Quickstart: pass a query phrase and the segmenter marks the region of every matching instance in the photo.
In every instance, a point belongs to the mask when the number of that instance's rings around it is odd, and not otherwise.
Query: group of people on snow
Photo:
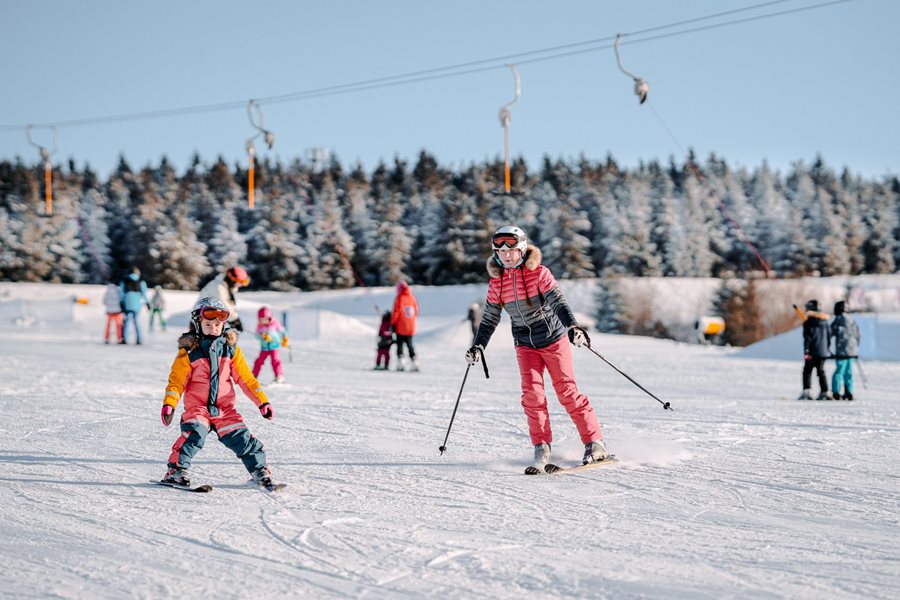
[[[410,359],[410,370],[418,371],[419,367],[413,342],[419,310],[418,303],[410,287],[405,281],[401,280],[397,285],[397,293],[391,310],[383,313],[377,336],[375,370],[389,370],[390,350],[392,345],[396,344],[397,365],[396,370],[403,371],[407,368],[404,361],[404,345],[408,351]]]
[[[857,358],[858,347],[861,339],[859,327],[851,315],[847,313],[845,301],[838,301],[834,306],[834,318],[819,310],[819,304],[815,298],[805,303],[805,311],[799,311],[803,320],[803,338],[804,360],[802,375],[803,388],[799,400],[811,400],[811,378],[813,370],[817,371],[818,383],[820,392],[816,400],[853,400],[854,387],[851,361]],[[832,391],[829,391],[825,370],[825,361],[829,358],[834,358],[836,366],[832,379]],[[832,354],[832,340],[835,348]]]
[[[155,286],[152,297],[148,297],[148,287],[141,277],[140,270],[136,267],[118,283],[112,282],[108,284],[103,297],[103,302],[107,318],[104,333],[104,342],[109,345],[112,334],[115,334],[115,341],[120,344],[127,344],[126,329],[130,323],[134,332],[134,343],[138,345],[142,344],[142,331],[139,318],[142,309],[145,305],[149,312],[149,329],[152,333],[155,320],[158,319],[161,329],[165,332],[166,320],[164,315],[165,303],[161,286]]]
[[[278,349],[288,346],[287,337],[267,306],[259,309],[256,333],[263,347],[251,371],[237,342],[242,326],[235,307],[235,291],[250,281],[245,271],[236,266],[213,280],[201,292],[201,298],[191,313],[189,330],[179,338],[177,354],[170,371],[161,412],[162,424],[170,426],[178,401],[184,397],[181,432],[171,450],[163,483],[190,487],[189,467],[211,430],[241,460],[254,482],[273,490],[272,476],[262,443],[250,433],[236,407],[235,383],[254,403],[264,418],[273,419],[274,411],[257,378],[265,360],[271,359],[277,382],[283,379]],[[587,331],[579,325],[549,268],[541,264],[542,254],[519,227],[508,226],[498,229],[492,238],[491,254],[486,266],[490,278],[484,308],[468,318],[473,324],[473,341],[464,358],[469,367],[480,361],[504,310],[510,315],[521,381],[521,399],[534,451],[533,469],[543,472],[549,461],[553,439],[544,384],[544,372],[548,371],[558,398],[571,418],[584,445],[583,464],[606,460],[610,456],[596,415],[587,397],[576,386],[570,345],[591,347]],[[379,327],[376,369],[388,369],[391,345],[397,344],[398,371],[404,369],[404,347],[408,350],[411,370],[419,370],[413,343],[420,308],[408,284],[400,281],[392,310],[384,313]]]

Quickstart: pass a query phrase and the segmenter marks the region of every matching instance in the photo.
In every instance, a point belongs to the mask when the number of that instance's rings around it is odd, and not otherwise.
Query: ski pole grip
[[[481,360],[486,379],[487,378],[489,378],[489,372],[488,367],[486,363],[484,352],[484,351],[480,349],[478,350],[481,355]]]

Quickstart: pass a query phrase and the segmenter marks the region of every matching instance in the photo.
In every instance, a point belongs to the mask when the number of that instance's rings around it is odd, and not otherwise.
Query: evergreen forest
[[[255,171],[255,208],[247,208],[247,167],[218,160],[209,165],[198,156],[180,175],[164,157],[159,164],[134,170],[122,156],[115,171],[102,181],[89,167],[78,168],[73,160],[53,170],[53,212],[46,215],[43,168],[20,160],[0,162],[0,281],[102,283],[116,279],[136,265],[150,284],[172,289],[196,289],[216,273],[238,263],[252,275],[251,289],[316,290],[393,284],[401,278],[418,285],[444,285],[484,281],[491,231],[505,224],[517,224],[541,248],[545,262],[559,279],[628,276],[728,277],[829,275],[894,273],[900,261],[900,181],[894,176],[867,178],[828,166],[820,157],[808,165],[798,161],[784,174],[766,166],[734,168],[720,157],[646,162],[632,168],[620,167],[610,155],[604,160],[545,158],[539,168],[530,168],[520,159],[512,164],[512,193],[505,194],[502,160],[450,169],[423,150],[413,163],[397,159],[367,172],[360,164],[345,168],[336,157],[323,164],[258,162]]]

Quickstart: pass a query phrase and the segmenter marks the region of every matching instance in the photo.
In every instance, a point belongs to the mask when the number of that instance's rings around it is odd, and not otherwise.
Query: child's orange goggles
[[[201,314],[202,318],[209,320],[217,320],[221,322],[227,321],[230,314],[229,311],[220,309],[212,308],[206,308],[201,310]]]

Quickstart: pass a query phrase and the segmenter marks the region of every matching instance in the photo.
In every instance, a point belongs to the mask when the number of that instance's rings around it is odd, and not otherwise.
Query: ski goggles
[[[492,245],[495,250],[498,250],[504,248],[515,249],[522,241],[517,235],[508,233],[496,234],[492,239]]]
[[[221,322],[224,322],[228,320],[230,314],[228,310],[219,309],[215,308],[203,308],[200,313],[202,318],[208,320],[217,320]]]

